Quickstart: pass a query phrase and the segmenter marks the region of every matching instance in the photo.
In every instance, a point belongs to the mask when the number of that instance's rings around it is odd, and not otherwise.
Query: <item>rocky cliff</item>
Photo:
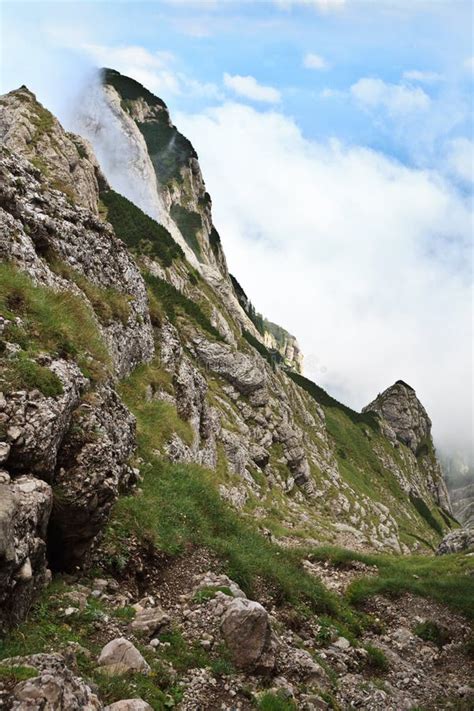
[[[91,564],[118,571],[129,581],[131,599],[153,587],[159,558],[198,547],[190,563],[199,578],[226,561],[248,587],[256,571],[272,592],[294,600],[302,593],[292,591],[297,579],[314,610],[325,596],[295,562],[293,550],[323,543],[340,543],[354,548],[406,553],[431,550],[454,524],[431,437],[429,419],[412,388],[399,381],[358,414],[297,373],[301,359],[296,341],[281,328],[264,321],[263,329],[229,275],[195,150],[171,123],[165,104],[136,82],[107,69],[83,102],[78,122],[100,158],[103,173],[87,140],[66,132],[24,86],[0,99],[1,158],[0,163],[0,294],[1,313],[0,410],[0,623],[4,629],[21,620],[53,573],[87,571]],[[241,603],[229,577],[202,585],[225,595],[215,619],[237,668],[251,669],[327,685],[324,671],[288,641],[277,640],[266,610],[251,599]],[[60,668],[90,706],[55,706],[51,708],[101,708],[69,670]],[[71,592],[73,614],[92,593],[79,587]],[[62,664],[53,659],[28,661],[39,673]],[[249,630],[243,659],[237,630]],[[182,594],[200,597],[198,584]],[[38,692],[34,682],[24,682],[33,696]],[[155,604],[147,602],[135,609],[140,612]],[[175,573],[188,579],[186,569]]]

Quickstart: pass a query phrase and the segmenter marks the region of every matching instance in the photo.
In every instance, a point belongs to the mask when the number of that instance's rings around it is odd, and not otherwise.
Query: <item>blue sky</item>
[[[197,110],[216,102],[217,91],[229,95],[223,84],[223,74],[254,77],[261,85],[274,87],[282,94],[277,108],[295,119],[306,137],[320,140],[332,135],[348,142],[372,146],[396,156],[405,162],[428,163],[447,138],[470,135],[472,86],[472,3],[459,0],[406,1],[322,0],[267,0],[242,2],[169,0],[164,2],[2,2],[2,27],[4,59],[1,78],[2,92],[26,81],[47,101],[51,92],[51,76],[67,92],[73,76],[100,58],[89,45],[111,50],[128,47],[141,47],[152,53],[169,53],[161,71],[186,76],[189,80],[216,87],[216,93],[172,89],[164,83],[156,85],[172,110]],[[400,125],[400,115],[373,115],[367,105],[351,97],[351,87],[366,76],[428,95],[431,106],[417,121],[431,136],[422,153],[404,136],[407,116]],[[325,64],[320,70],[304,67],[304,56],[311,53],[319,56]],[[407,78],[406,72],[425,72],[428,80]],[[49,102],[61,114],[60,99],[53,95]],[[431,122],[436,113],[436,131]]]
[[[2,2],[2,93],[25,83],[72,130],[79,94],[95,66],[110,66],[140,81],[169,104],[173,120],[197,149],[229,265],[260,311],[298,336],[306,356],[305,373],[342,400],[359,408],[399,377],[413,384],[432,417],[436,437],[443,447],[467,449],[472,438],[472,198],[473,174],[472,98],[473,90],[472,2],[461,0],[247,0],[242,2],[167,0],[160,2]]]

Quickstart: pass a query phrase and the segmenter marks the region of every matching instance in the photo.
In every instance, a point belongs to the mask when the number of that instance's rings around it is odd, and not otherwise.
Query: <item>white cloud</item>
[[[464,68],[471,72],[474,73],[474,56],[467,58],[464,62]]]
[[[461,446],[470,441],[472,360],[468,344],[471,330],[469,248],[471,217],[468,205],[449,183],[433,172],[410,169],[377,152],[358,147],[347,148],[336,141],[324,145],[306,140],[293,122],[276,111],[262,113],[238,104],[227,104],[200,115],[177,115],[177,125],[195,144],[213,202],[214,214],[232,270],[260,311],[298,336],[308,363],[306,374],[358,409],[399,377],[413,385],[432,417],[438,442]]]
[[[251,76],[232,75],[225,73],[223,78],[225,86],[230,89],[238,95],[256,101],[271,103],[278,103],[281,99],[281,95],[279,91],[272,87],[259,84],[255,78]]]
[[[216,85],[209,83],[202,83],[190,77],[176,68],[176,58],[172,53],[163,51],[152,52],[140,46],[110,46],[87,43],[82,43],[77,48],[81,50],[99,66],[111,67],[138,81],[156,94],[165,98],[171,95],[180,95],[184,94],[212,98],[222,98]]]
[[[412,70],[408,70],[403,73],[403,78],[408,80],[421,82],[422,83],[433,83],[438,82],[443,80],[443,75],[437,72],[430,71]]]
[[[289,9],[293,6],[304,6],[315,9],[321,12],[327,12],[341,9],[346,4],[346,0],[273,0],[275,4],[284,9]]]
[[[325,69],[329,66],[327,62],[323,57],[319,55],[314,53],[308,52],[305,56],[303,60],[303,66],[310,69],[320,70]]]
[[[447,162],[449,167],[455,176],[467,183],[474,183],[474,142],[464,137],[459,137],[448,142],[447,149]]]
[[[348,95],[347,92],[341,90],[329,88],[324,88],[319,94],[320,97],[325,99],[328,98],[347,98]]]
[[[430,105],[430,97],[420,88],[402,84],[393,84],[387,83],[380,79],[366,77],[360,79],[350,87],[350,91],[353,97],[363,106],[369,109],[373,109],[384,108],[391,115],[402,115],[414,112],[426,110]]]

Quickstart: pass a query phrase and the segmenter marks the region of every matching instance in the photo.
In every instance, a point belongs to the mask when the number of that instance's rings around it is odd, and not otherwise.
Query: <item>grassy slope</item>
[[[328,395],[323,389],[300,375],[287,370],[287,374],[315,400],[322,406],[325,413],[327,430],[333,442],[340,472],[343,478],[357,494],[361,494],[380,502],[389,507],[391,512],[399,523],[401,540],[409,544],[416,540],[428,548],[434,548],[442,535],[454,525],[456,521],[449,520],[431,500],[425,501],[419,498],[417,502],[409,500],[396,478],[382,463],[375,452],[375,447],[395,461],[400,469],[408,473],[406,462],[399,450],[395,449],[381,433],[377,416],[372,413],[357,413]]]
[[[396,597],[404,592],[410,592],[419,596],[431,598],[463,614],[469,619],[474,620],[474,559],[464,554],[437,556],[400,556],[377,554],[367,554],[336,547],[320,547],[309,553],[310,558],[320,560],[329,560],[335,565],[343,567],[349,565],[353,561],[360,561],[369,565],[375,565],[378,569],[378,576],[363,578],[352,583],[347,592],[347,600],[352,605],[358,605],[371,596],[377,594],[384,594]]]
[[[160,401],[146,402],[145,393],[148,383],[165,390],[170,388],[169,376],[160,368],[159,360],[139,367],[121,386],[122,396],[137,418],[140,456],[142,460],[142,495],[119,498],[106,534],[105,545],[118,569],[126,563],[129,537],[133,535],[153,544],[157,550],[177,555],[198,545],[212,550],[222,562],[223,569],[252,596],[257,596],[262,584],[271,592],[276,605],[290,603],[299,615],[321,615],[330,618],[340,631],[355,642],[367,619],[356,608],[366,597],[379,592],[398,594],[405,590],[437,599],[473,617],[474,577],[467,575],[473,564],[466,556],[421,557],[370,556],[332,549],[288,550],[273,544],[257,530],[253,521],[238,514],[221,499],[216,488],[216,474],[196,465],[172,464],[155,455],[172,432],[178,432],[185,441],[190,441],[192,434],[188,424],[180,420],[174,408]],[[180,673],[197,666],[210,666],[218,673],[231,673],[223,650],[222,659],[212,660],[201,650],[187,644],[175,630],[170,637],[170,644],[156,660],[150,659],[154,670],[149,677],[133,675],[122,678],[103,678],[95,669],[94,659],[100,649],[94,623],[104,614],[117,614],[91,599],[84,611],[64,620],[58,611],[68,605],[64,594],[67,588],[58,579],[45,592],[25,623],[7,637],[0,645],[0,658],[58,649],[73,640],[89,650],[92,658],[79,654],[79,672],[96,682],[106,702],[139,695],[160,711],[179,698],[179,692],[164,666],[170,660]],[[40,349],[70,353],[87,364],[92,352],[103,359],[104,352],[87,306],[80,299],[32,285],[29,279],[10,267],[2,266],[0,303],[10,317],[19,313],[33,335],[27,338],[25,326],[20,327],[16,337],[30,353]],[[353,583],[345,599],[340,600],[303,569],[301,561],[306,556],[332,559],[340,564],[355,559],[379,566],[379,576]],[[260,708],[284,708],[278,699],[267,698]],[[344,437],[346,450],[357,452],[357,444]],[[363,450],[356,455],[366,458]]]
[[[1,264],[0,269],[0,313],[11,322],[4,331],[4,339],[17,344],[21,348],[15,357],[4,361],[0,372],[1,386],[8,390],[23,387],[38,388],[46,395],[58,395],[62,390],[50,370],[35,363],[34,358],[41,352],[76,361],[84,374],[94,382],[105,378],[109,371],[109,357],[93,317],[91,308],[79,297],[69,292],[56,292],[46,287],[36,286],[28,276],[9,264]],[[15,322],[16,317],[22,321]]]

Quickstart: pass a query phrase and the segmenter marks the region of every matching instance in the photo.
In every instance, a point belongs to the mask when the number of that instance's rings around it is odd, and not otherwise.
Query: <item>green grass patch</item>
[[[402,556],[383,554],[367,554],[335,547],[328,546],[315,549],[307,553],[310,557],[320,560],[328,560],[338,566],[350,566],[352,561],[358,561],[378,567],[378,575],[355,580],[348,588],[346,598],[350,604],[358,606],[373,595],[380,594],[397,597],[407,592],[437,601],[464,615],[469,619],[474,619],[474,559],[460,553],[447,556],[420,555]]]
[[[76,360],[84,375],[94,381],[99,381],[108,375],[110,364],[110,358],[93,317],[90,307],[78,296],[69,292],[57,292],[47,287],[35,285],[31,278],[9,263],[0,265],[0,311],[4,317],[12,321],[5,330],[4,335],[5,340],[17,343],[24,352],[19,359],[33,360],[38,353],[46,352],[53,356]],[[15,365],[17,375],[21,375],[39,384],[47,390],[58,389],[57,382],[41,371],[25,362],[22,366]],[[7,379],[14,376],[8,376],[9,364],[7,360],[2,366],[2,377]],[[21,319],[20,325],[15,322],[16,316]]]
[[[197,604],[201,604],[215,598],[217,592],[221,592],[229,596],[232,596],[232,592],[228,587],[224,586],[209,586],[201,589],[197,591],[193,597],[192,601]]]
[[[447,630],[441,627],[435,622],[429,620],[424,622],[417,624],[413,630],[414,634],[425,641],[429,641],[441,648],[451,640],[451,638]]]
[[[51,269],[57,274],[66,279],[74,282],[84,293],[90,302],[100,322],[106,326],[115,321],[119,321],[125,326],[128,322],[130,311],[130,307],[129,302],[131,297],[113,288],[102,288],[92,283],[87,277],[71,267],[66,263],[56,258],[48,259],[48,263]]]
[[[120,384],[119,391],[126,404],[131,408],[137,419],[139,443],[143,449],[150,452],[160,450],[171,438],[175,432],[186,444],[191,445],[193,441],[193,432],[189,423],[180,418],[174,406],[164,400],[150,399],[147,395],[147,389],[150,384],[153,389],[161,388],[168,391],[171,383],[170,375],[163,369],[159,367],[159,360],[154,360],[151,364],[138,366],[132,374]]]
[[[262,536],[254,527],[251,521],[244,520],[223,501],[215,488],[211,472],[192,464],[175,464],[151,458],[143,470],[142,495],[123,497],[117,502],[108,528],[105,545],[111,556],[115,554],[126,555],[126,542],[133,534],[166,553],[174,555],[183,552],[191,545],[201,546],[211,550],[221,559],[225,572],[251,596],[255,593],[259,580],[264,580],[277,603],[289,602],[303,611],[322,612],[337,616],[351,625],[357,621],[348,608],[340,604],[336,596],[328,592],[322,584],[304,571],[299,550],[281,549]]]
[[[297,706],[291,699],[285,698],[283,694],[270,692],[266,692],[259,698],[257,708],[261,711],[297,711]]]
[[[443,529],[439,522],[435,518],[427,505],[424,500],[417,495],[410,492],[409,497],[412,504],[418,513],[430,527],[434,530],[441,536],[443,535]]]
[[[166,281],[147,273],[143,276],[152,293],[164,310],[171,323],[176,324],[179,316],[187,316],[199,327],[217,340],[222,341],[223,339],[219,332],[211,324],[209,318],[198,304],[187,297],[177,289],[173,285]]]
[[[183,250],[175,241],[167,229],[150,217],[125,197],[112,190],[101,192],[101,200],[107,209],[107,219],[112,225],[117,236],[124,241],[131,250],[138,254],[143,254],[158,259],[164,267],[170,267],[174,260],[184,258]]]
[[[384,671],[388,670],[388,661],[384,652],[380,649],[370,644],[368,644],[364,647],[367,652],[366,665],[371,671],[377,672]]]
[[[201,215],[196,212],[188,210],[179,204],[173,204],[169,213],[181,232],[186,242],[197,256],[201,257],[201,248],[198,239],[198,234],[203,225]]]
[[[0,681],[8,687],[10,685],[14,685],[18,683],[38,676],[37,670],[32,667],[17,665],[2,664],[0,661]]]
[[[114,608],[112,614],[115,618],[126,622],[130,622],[134,620],[136,615],[136,612],[134,608],[128,605],[118,608]]]
[[[48,368],[37,363],[27,356],[26,352],[20,351],[17,355],[0,367],[0,382],[2,389],[6,392],[11,392],[26,389],[30,390],[37,389],[45,396],[50,397],[59,397],[63,392],[63,387],[61,381],[56,374]]]

